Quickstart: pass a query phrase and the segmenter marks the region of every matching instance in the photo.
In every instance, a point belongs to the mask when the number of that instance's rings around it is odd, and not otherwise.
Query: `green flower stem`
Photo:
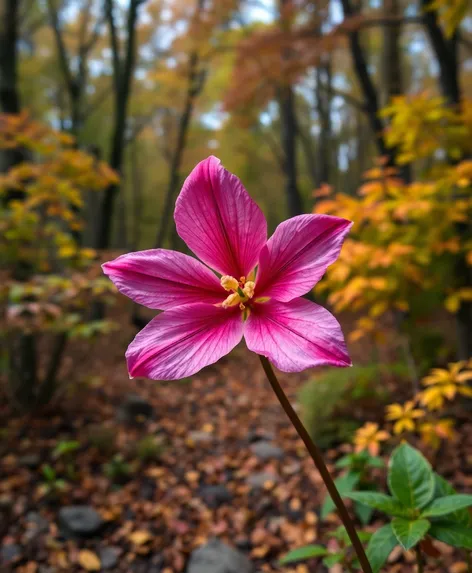
[[[358,536],[353,523],[323,459],[322,453],[315,444],[295,411],[291,405],[276,376],[268,359],[263,356],[259,356],[262,366],[271,385],[281,405],[306,447],[317,468],[338,511],[341,519],[354,548],[364,573],[372,573],[372,569],[369,562],[362,544]]]

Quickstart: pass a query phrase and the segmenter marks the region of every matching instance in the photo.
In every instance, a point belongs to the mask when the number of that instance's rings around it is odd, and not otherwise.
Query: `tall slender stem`
[[[423,573],[424,571],[424,564],[423,557],[421,549],[419,545],[417,545],[416,547],[417,567],[418,565],[417,572],[418,573]]]
[[[348,534],[358,558],[364,573],[372,573],[372,569],[369,562],[362,544],[358,536],[353,523],[323,459],[322,453],[315,444],[295,411],[291,405],[276,376],[269,361],[266,357],[259,356],[262,366],[273,389],[282,407],[295,428],[298,434],[304,443],[319,472],[338,511],[341,519]]]

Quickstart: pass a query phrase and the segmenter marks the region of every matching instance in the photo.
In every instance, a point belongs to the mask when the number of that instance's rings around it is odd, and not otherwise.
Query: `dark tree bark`
[[[385,125],[379,115],[379,102],[377,92],[368,70],[367,60],[361,44],[359,31],[355,30],[350,32],[349,36],[350,48],[356,75],[362,91],[365,102],[366,110],[370,125],[374,135],[377,148],[380,155],[386,157],[389,165],[395,166],[395,150],[387,147],[385,143],[384,134]],[[345,19],[356,15],[356,11],[351,0],[341,0]]]
[[[87,84],[88,68],[87,62],[90,52],[98,40],[102,20],[98,18],[91,35],[87,39],[87,30],[91,12],[92,0],[87,0],[84,6],[82,25],[79,31],[78,53],[72,56],[68,52],[64,41],[63,32],[60,21],[59,9],[53,0],[47,0],[49,19],[55,40],[60,67],[69,99],[70,107],[70,131],[77,139],[86,116],[86,111],[84,107],[84,98]],[[77,72],[72,72],[71,61],[72,57],[77,60]]]
[[[169,182],[166,194],[163,211],[155,243],[155,248],[162,247],[162,246],[167,235],[175,199],[181,180],[181,175],[180,171],[184,151],[185,151],[188,134],[196,98],[201,92],[203,88],[206,76],[206,71],[199,70],[199,56],[197,51],[193,51],[190,56],[188,75],[187,92],[183,112],[179,120],[177,140],[172,154],[169,175]],[[198,5],[198,14],[202,9],[204,4],[203,0],[199,0]]]
[[[440,71],[440,86],[444,96],[448,101],[450,105],[456,106],[460,104],[461,95],[460,91],[459,74],[459,70],[457,56],[458,32],[456,31],[450,39],[446,38],[439,24],[438,19],[437,11],[431,8],[432,0],[421,0],[420,4],[423,14],[423,19],[430,42],[436,56]]]
[[[138,14],[138,9],[143,0],[130,0],[127,21],[127,35],[125,53],[124,57],[121,56],[114,14],[115,5],[113,0],[105,0],[106,17],[109,27],[113,60],[113,74],[115,105],[114,110],[114,122],[109,162],[111,167],[119,173],[121,172],[125,145],[125,133],[128,107],[136,57],[136,29]],[[119,185],[112,184],[106,189],[100,212],[96,248],[101,249],[109,248],[111,239],[112,224],[115,199],[119,189]]]
[[[0,10],[0,109],[3,113],[12,114],[18,114],[21,108],[20,97],[18,86],[18,37],[20,0],[3,0]],[[5,150],[0,154],[0,171],[5,172],[15,165],[23,160],[25,154],[19,149]],[[22,193],[13,190],[6,194],[6,202],[21,197]]]
[[[132,213],[132,223],[131,246],[133,250],[137,250],[140,243],[141,235],[141,224],[143,208],[142,183],[138,148],[138,144],[135,140],[131,145],[130,154],[131,193]]]
[[[0,103],[3,113],[16,114],[20,112],[20,98],[18,88],[18,54],[17,50],[19,19],[19,0],[3,0],[3,5],[0,11],[0,27]]]
[[[303,213],[303,205],[298,185],[297,160],[296,162],[297,125],[295,115],[294,96],[292,86],[286,85],[279,88],[279,103],[281,127],[281,133],[284,155],[284,169],[286,181],[286,193],[289,216],[295,216]]]
[[[391,25],[384,27],[384,43],[382,55],[382,82],[384,89],[384,105],[388,104],[392,97],[399,95],[403,93],[403,87],[402,68],[400,44],[401,36],[401,8],[399,0],[384,0],[384,10],[387,17],[392,21]]]
[[[439,25],[437,11],[431,8],[431,0],[421,0],[420,5],[423,11],[424,24],[432,47],[435,53],[440,70],[439,81],[442,92],[450,107],[458,111],[461,105],[461,95],[459,66],[457,54],[459,34],[457,30],[449,40]],[[472,355],[472,301],[462,301],[456,316],[456,325],[458,345],[458,358],[466,360]],[[469,288],[472,284],[472,271],[465,258],[461,257],[457,262],[455,270],[455,288]],[[470,236],[471,231],[470,224],[457,224],[457,231],[462,241],[466,241]]]
[[[330,155],[332,130],[331,113],[332,91],[331,86],[332,82],[331,65],[330,57],[328,56],[327,60],[316,69],[316,91],[315,95],[316,99],[317,112],[320,126],[320,134],[318,140],[317,175],[317,182],[316,186],[319,187],[324,183],[328,183],[330,174],[331,159]]]
[[[295,110],[295,99],[292,87],[288,80],[283,79],[278,91],[278,96],[282,145],[284,154],[283,163],[286,183],[285,184],[288,211],[291,217],[303,213],[303,204],[298,185],[297,160],[297,124]],[[289,25],[286,20],[285,13],[289,0],[280,0],[280,25],[282,30],[287,30]],[[286,60],[290,59],[290,54],[289,50],[284,50],[281,56]]]

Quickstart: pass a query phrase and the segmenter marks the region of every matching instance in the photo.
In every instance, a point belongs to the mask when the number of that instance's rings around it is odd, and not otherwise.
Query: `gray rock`
[[[0,550],[0,563],[7,564],[11,563],[20,558],[21,554],[21,547],[18,545],[13,543],[11,544],[3,545]]]
[[[115,567],[118,563],[118,559],[121,552],[120,548],[114,547],[104,547],[99,550],[99,556],[101,563],[102,569],[111,569]]]
[[[119,421],[125,423],[137,423],[141,418],[148,419],[153,418],[154,414],[154,409],[151,404],[142,397],[136,394],[129,394],[120,406],[117,415]]]
[[[232,495],[230,491],[223,485],[209,485],[207,486],[203,486],[200,490],[200,496],[206,504],[208,506],[213,509],[215,509],[221,505],[225,503],[229,503],[232,499]]]
[[[196,444],[212,443],[214,438],[212,434],[204,431],[195,430],[190,432],[189,431],[188,438]]]
[[[39,466],[41,462],[41,458],[39,454],[32,453],[30,454],[26,454],[20,457],[18,460],[19,465],[26,467],[30,469],[34,469],[38,467]]]
[[[93,508],[89,506],[69,506],[60,509],[58,516],[58,520],[59,526],[63,534],[67,536],[86,538],[96,535],[101,529],[104,523],[98,512]]]
[[[280,479],[278,475],[270,472],[259,472],[257,473],[251,474],[247,477],[246,482],[253,489],[263,489],[265,482],[271,482],[278,483],[279,479]]]
[[[259,441],[253,444],[252,444],[250,448],[253,454],[257,456],[260,459],[264,461],[271,459],[281,459],[284,457],[284,453],[282,449],[278,447],[267,441]]]
[[[217,539],[213,539],[192,553],[188,564],[187,573],[253,573],[253,566],[247,557],[239,551],[229,546]]]
[[[33,527],[39,531],[39,532],[44,533],[49,530],[49,524],[48,520],[43,517],[40,513],[33,511],[29,511],[25,517],[25,520],[29,526]]]
[[[275,439],[275,435],[273,432],[263,429],[258,428],[256,429],[250,429],[247,433],[247,439],[249,443],[254,443],[260,441],[270,441]]]
[[[27,514],[25,518],[27,528],[25,532],[24,539],[25,543],[30,543],[42,534],[49,532],[49,522],[38,513],[33,511]]]

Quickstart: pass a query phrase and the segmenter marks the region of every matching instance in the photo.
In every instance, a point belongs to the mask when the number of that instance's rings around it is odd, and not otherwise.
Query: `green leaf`
[[[360,480],[360,474],[356,472],[349,472],[335,479],[335,484],[341,496],[345,496],[345,495],[353,490],[358,484]],[[335,505],[330,496],[328,495],[325,500],[323,504],[321,509],[320,514],[321,519],[325,519],[328,514],[335,510]]]
[[[335,467],[339,469],[343,469],[352,466],[355,462],[355,456],[354,454],[350,454],[342,457],[335,463]]]
[[[469,550],[472,550],[472,528],[450,521],[440,521],[432,524],[429,534],[436,539],[452,546]]]
[[[366,505],[355,501],[354,506],[354,512],[362,524],[362,525],[366,525],[370,522],[374,510]]]
[[[389,465],[388,482],[389,488],[392,494],[405,506],[409,508],[422,508],[431,500],[434,492],[434,475],[431,467],[429,463],[418,450],[417,450],[405,443],[396,448],[392,454]]]
[[[367,556],[372,568],[373,573],[378,573],[388,558],[392,550],[397,544],[397,538],[396,538],[391,524],[387,524],[374,533],[371,538],[367,548]]]
[[[434,517],[446,515],[465,508],[472,506],[472,495],[460,494],[455,494],[442,497],[435,499],[429,506],[425,508],[421,515],[423,517]]]
[[[303,547],[292,550],[279,560],[279,564],[282,565],[289,564],[321,556],[324,556],[328,554],[327,548],[319,545],[308,545]]]
[[[453,486],[438,474],[436,473],[434,474],[435,480],[435,488],[434,499],[446,496],[452,495],[456,495],[457,493]],[[459,523],[463,525],[469,525],[471,521],[471,517],[469,511],[465,509],[455,511],[448,515],[448,521],[454,521]]]
[[[392,529],[398,541],[403,548],[403,549],[408,550],[413,547],[423,538],[430,528],[431,524],[427,519],[421,519],[408,521],[402,518],[394,518],[392,521]]]
[[[341,562],[344,558],[344,554],[343,552],[339,552],[337,553],[331,554],[323,559],[323,563],[327,568],[331,567],[336,564]]]
[[[383,459],[377,456],[370,456],[368,461],[368,465],[371,467],[376,468],[383,468],[385,467],[385,463]]]
[[[392,497],[384,494],[373,492],[351,492],[346,494],[346,496],[355,501],[388,514],[403,517],[408,517],[408,509],[403,506],[399,501]]]

